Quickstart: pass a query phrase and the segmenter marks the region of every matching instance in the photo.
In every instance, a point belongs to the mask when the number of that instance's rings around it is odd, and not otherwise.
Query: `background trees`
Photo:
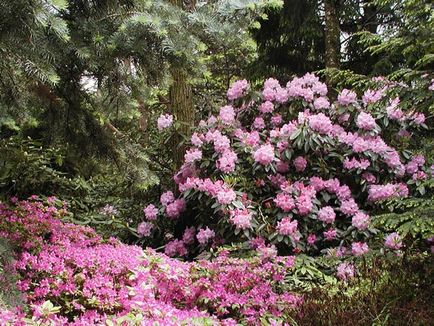
[[[369,88],[371,75],[383,74],[396,81],[403,81],[419,86],[416,98],[413,90],[401,95],[401,101],[425,113],[429,123],[433,110],[433,97],[426,90],[430,83],[433,63],[432,20],[432,5],[426,1],[364,0],[319,1],[315,0],[165,1],[128,0],[114,1],[19,0],[0,3],[1,24],[0,29],[0,82],[1,188],[3,196],[17,195],[26,196],[32,193],[49,194],[58,189],[67,197],[72,197],[73,211],[79,212],[85,221],[106,218],[98,214],[98,209],[110,201],[119,207],[120,220],[127,221],[133,216],[139,216],[144,200],[161,192],[161,187],[172,183],[171,174],[180,165],[184,150],[183,142],[196,122],[206,117],[224,102],[224,94],[234,78],[243,77],[260,82],[271,75],[285,82],[294,74],[301,75],[308,71],[319,71],[332,88],[350,87],[359,90]],[[161,112],[176,114],[175,134],[163,136],[157,133],[154,121]],[[432,130],[420,132],[419,137],[424,137],[422,152],[432,156]],[[413,146],[417,148],[420,138],[416,137]],[[156,191],[146,192],[151,186]]]

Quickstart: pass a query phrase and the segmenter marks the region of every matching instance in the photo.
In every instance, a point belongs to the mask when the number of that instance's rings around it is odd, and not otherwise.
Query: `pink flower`
[[[355,214],[352,219],[352,225],[359,230],[364,230],[368,228],[369,224],[369,215],[366,214],[362,212],[359,212]]]
[[[372,130],[376,127],[376,123],[374,118],[368,113],[362,111],[359,114],[356,121],[357,126],[361,129],[368,130],[368,131]]]
[[[337,234],[336,230],[331,228],[331,229],[328,230],[323,232],[323,233],[325,240],[329,240],[330,241],[336,238]]]
[[[357,204],[353,198],[350,198],[350,199],[342,201],[340,207],[340,209],[343,214],[351,216],[355,214],[359,211],[359,208]]]
[[[265,102],[264,102],[260,105],[259,110],[261,113],[266,114],[264,113],[269,113],[273,112],[274,108],[273,102],[267,101]]]
[[[183,241],[176,239],[175,240],[168,242],[165,246],[165,254],[170,257],[173,257],[179,255],[179,256],[183,256],[187,254],[187,251],[184,245]]]
[[[297,230],[298,225],[298,221],[297,220],[291,221],[291,219],[290,217],[286,217],[282,219],[282,220],[278,222],[277,226],[277,230],[279,234],[284,235],[293,235]]]
[[[226,173],[229,173],[234,171],[235,169],[235,165],[237,161],[237,155],[234,151],[228,150],[227,150],[222,153],[220,157],[217,161],[216,163],[216,167],[220,170]]]
[[[250,87],[248,82],[246,81],[248,80],[239,80],[232,84],[227,93],[227,96],[230,101],[237,99],[243,96],[249,88]]]
[[[283,120],[282,121],[282,116],[279,114],[277,114],[271,117],[271,123],[275,126],[279,126],[281,124]]]
[[[423,171],[418,171],[412,175],[412,179],[416,181],[417,180],[423,180],[427,179],[427,174]]]
[[[318,113],[320,114],[308,116],[308,119],[309,125],[312,130],[316,131],[321,134],[326,134],[330,132],[332,130],[333,126],[331,120],[326,116],[322,113]]]
[[[279,161],[276,164],[276,170],[280,173],[285,173],[289,171],[289,164],[287,162]]]
[[[196,231],[194,227],[188,227],[190,228],[186,228],[183,234],[183,235],[182,239],[185,244],[190,244],[194,243]]]
[[[299,214],[303,216],[309,214],[312,210],[313,206],[312,203],[312,199],[310,196],[306,195],[302,195],[298,197],[296,202],[296,206]]]
[[[375,176],[372,173],[366,172],[362,174],[362,178],[369,184],[377,183],[375,182],[377,181]]]
[[[222,153],[230,149],[230,142],[229,138],[220,134],[219,136],[218,133],[214,140],[214,150],[218,153]]]
[[[273,78],[267,78],[269,79],[265,80],[264,84],[264,88],[270,88],[274,89],[280,87],[280,84],[278,80]]]
[[[169,114],[162,114],[157,120],[157,127],[160,131],[164,129],[169,128],[173,123],[173,116]]]
[[[387,183],[389,184],[381,185],[372,185],[369,187],[368,194],[368,200],[373,201],[378,201],[392,198],[393,197],[406,197],[408,194],[408,188],[403,184],[395,184]]]
[[[315,190],[316,191],[320,191],[325,188],[325,183],[323,179],[319,177],[313,176],[315,177],[310,178],[310,184]]]
[[[286,89],[281,87],[279,87],[275,89],[275,98],[276,102],[281,103],[281,104],[287,102],[289,97],[289,95]]]
[[[176,200],[170,204],[167,205],[166,210],[166,214],[171,218],[176,218],[185,210],[186,206],[185,200],[183,199],[178,199]]]
[[[246,209],[237,209],[235,210],[231,210],[230,213],[230,222],[234,225],[235,225],[237,229],[247,229],[251,228],[251,224],[252,216],[250,212]]]
[[[375,103],[379,101],[383,96],[383,92],[381,91],[379,91],[367,90],[362,97],[362,100],[365,105],[367,105],[371,103]]]
[[[275,157],[274,150],[273,146],[270,144],[260,146],[254,153],[253,156],[255,161],[263,165],[267,165],[274,161]]]
[[[137,232],[140,236],[144,237],[148,237],[151,233],[151,231],[153,227],[152,223],[147,222],[143,222],[139,224],[137,228]]]
[[[347,89],[343,89],[339,95],[338,96],[338,103],[345,106],[348,105],[353,104],[357,102],[357,97],[356,93]]]
[[[274,200],[275,203],[277,207],[281,208],[284,212],[288,212],[295,208],[295,204],[294,200],[290,195],[283,193],[279,193]]]
[[[366,243],[358,242],[353,242],[352,245],[352,254],[355,256],[360,256],[366,254],[369,250],[368,246]]]
[[[196,148],[188,149],[184,156],[185,163],[192,163],[196,161],[200,161],[202,158],[202,151]]]
[[[161,204],[164,206],[166,206],[174,201],[175,199],[172,191],[167,191],[161,195],[160,200]]]
[[[388,248],[395,250],[399,250],[402,246],[402,239],[400,235],[398,233],[394,232],[386,236],[385,241],[385,246]]]
[[[220,204],[224,205],[231,204],[236,198],[236,193],[231,189],[223,189],[217,192],[217,200]]]
[[[200,244],[203,245],[207,244],[211,238],[212,239],[215,235],[215,232],[207,227],[199,230],[196,236],[197,239]]]
[[[345,159],[343,165],[345,169],[351,170],[352,169],[358,169],[365,170],[370,166],[370,162],[368,160],[364,159],[361,159],[359,162],[356,158],[352,158],[351,161],[348,157],[346,158]]]
[[[231,106],[224,106],[220,108],[219,119],[225,124],[229,125],[233,123],[235,119],[235,112],[233,107]]]
[[[318,219],[323,222],[328,224],[333,223],[336,217],[336,215],[332,207],[328,206],[324,206],[326,207],[322,207],[318,212]]]
[[[354,277],[355,274],[353,265],[348,263],[341,263],[337,268],[337,277],[344,281],[346,281]]]
[[[255,118],[255,119],[253,123],[253,127],[258,130],[261,130],[265,128],[265,123],[263,118],[262,117],[259,117]]]
[[[314,234],[309,234],[309,236],[307,238],[307,243],[310,245],[314,245],[317,239],[316,235]]]
[[[195,132],[191,137],[191,142],[194,146],[198,147],[202,146],[203,142],[201,138],[202,134],[200,137],[199,134]]]
[[[296,158],[293,163],[294,163],[294,167],[295,167],[297,172],[302,172],[306,169],[307,165],[307,161],[304,157],[300,156]]]
[[[149,204],[149,205],[145,207],[144,211],[145,217],[149,220],[156,220],[158,214],[158,210],[153,204]]]
[[[321,82],[315,82],[312,86],[312,91],[315,93],[320,95],[321,96],[326,96],[328,92],[327,85]]]
[[[338,188],[335,193],[336,193],[337,198],[341,201],[350,199],[351,197],[351,192],[350,188],[346,185],[345,185],[338,187]]]
[[[419,113],[415,112],[417,113],[413,113],[410,117],[414,122],[416,125],[420,125],[424,123],[425,121],[425,115],[423,113]]]
[[[322,97],[318,97],[320,98],[315,99],[314,104],[314,108],[318,110],[322,109],[326,109],[330,107],[330,103],[327,98]]]

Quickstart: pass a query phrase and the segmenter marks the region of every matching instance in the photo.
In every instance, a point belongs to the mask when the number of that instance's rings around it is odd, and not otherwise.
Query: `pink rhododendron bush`
[[[35,197],[28,201],[15,201],[11,206],[0,202],[0,237],[5,238],[16,250],[15,260],[12,267],[17,275],[17,287],[22,293],[24,305],[18,309],[0,307],[0,325],[163,325],[235,325],[239,323],[256,325],[265,320],[283,319],[302,302],[302,298],[284,290],[285,282],[282,278],[294,268],[294,257],[277,257],[273,248],[263,248],[251,259],[230,258],[224,250],[215,260],[201,260],[189,263],[169,258],[150,249],[143,251],[140,247],[123,244],[114,239],[104,240],[90,228],[62,222],[59,218],[66,214],[66,209],[44,204]]]
[[[301,78],[294,78],[284,86],[274,79],[266,80],[261,90],[256,93],[245,80],[235,82],[227,92],[228,104],[220,108],[218,114],[200,122],[191,138],[183,166],[174,177],[177,186],[176,191],[164,192],[159,203],[151,203],[144,209],[145,221],[139,225],[138,233],[146,237],[171,221],[177,231],[182,227],[183,232],[176,232],[166,245],[165,251],[168,256],[194,256],[200,251],[222,243],[240,243],[254,240],[266,245],[275,245],[281,254],[302,253],[317,255],[332,251],[341,256],[361,256],[370,251],[367,242],[374,230],[370,228],[370,215],[385,200],[402,198],[424,193],[423,183],[432,176],[424,156],[411,153],[407,148],[413,129],[426,128],[424,115],[400,104],[399,85],[380,78],[374,79],[378,87],[366,91],[360,98],[351,90],[343,89],[334,101],[327,97],[328,89],[314,74],[307,74]],[[400,248],[400,235],[388,236],[386,243],[389,248]],[[341,266],[341,274],[351,274],[351,266]]]

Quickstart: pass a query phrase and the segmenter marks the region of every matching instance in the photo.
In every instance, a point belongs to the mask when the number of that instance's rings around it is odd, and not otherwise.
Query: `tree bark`
[[[339,68],[340,64],[340,34],[339,19],[337,11],[336,0],[324,0],[325,18],[325,64],[326,68]]]
[[[188,81],[188,75],[184,68],[172,67],[172,83],[169,92],[169,96],[170,108],[176,120],[179,124],[179,127],[172,140],[172,148],[173,154],[172,154],[175,171],[179,169],[182,164],[185,150],[185,146],[182,144],[184,137],[189,138],[191,135],[191,129],[194,125],[195,115],[193,103],[192,88]],[[182,0],[169,0],[172,4],[184,9],[184,5]]]
[[[182,164],[183,158],[185,150],[185,146],[182,144],[183,138],[191,136],[191,128],[193,127],[195,114],[192,99],[192,92],[191,87],[188,83],[187,79],[187,75],[185,71],[178,69],[173,69],[172,74],[172,84],[170,88],[169,99],[172,112],[179,124],[179,127],[172,140],[173,152],[173,159],[176,171]]]

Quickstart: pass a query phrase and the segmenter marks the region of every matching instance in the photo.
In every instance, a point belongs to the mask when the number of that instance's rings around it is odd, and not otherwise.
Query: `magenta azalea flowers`
[[[0,236],[14,244],[18,250],[13,269],[19,277],[17,287],[22,293],[26,309],[0,310],[0,325],[26,325],[26,317],[41,325],[87,325],[120,324],[126,320],[135,325],[152,325],[156,323],[162,325],[233,325],[240,324],[259,325],[259,318],[268,315],[270,319],[282,317],[302,303],[302,297],[281,290],[283,276],[293,269],[294,257],[263,256],[266,247],[253,259],[230,258],[224,250],[214,261],[181,262],[149,249],[143,252],[141,248],[123,244],[114,239],[104,240],[90,228],[61,222],[60,218],[67,212],[51,205],[45,206],[41,201],[21,201],[11,208],[0,202]],[[189,227],[181,240],[174,240],[166,246],[166,254],[182,256],[186,252],[185,245],[194,241],[195,229]],[[197,233],[198,242],[205,244],[215,236],[212,230],[205,228]],[[138,228],[146,234],[148,229],[147,225]]]

